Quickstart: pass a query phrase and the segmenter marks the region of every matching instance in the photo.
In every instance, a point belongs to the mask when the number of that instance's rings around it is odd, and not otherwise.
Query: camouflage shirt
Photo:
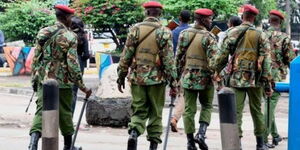
[[[71,88],[74,82],[80,89],[85,88],[85,86],[83,83],[82,77],[78,61],[77,50],[77,38],[75,34],[66,27],[66,26],[59,22],[58,21],[55,25],[44,28],[40,30],[37,36],[37,39],[35,52],[32,65],[32,83],[37,83],[35,82],[42,83],[48,79],[55,79],[59,84],[59,88]],[[45,44],[49,42],[51,44]]]
[[[176,71],[173,58],[174,58],[172,39],[171,31],[167,28],[162,26],[156,29],[155,28],[156,41],[158,45],[159,49],[159,57],[161,61],[160,67],[144,65],[136,65],[133,61],[135,56],[136,50],[139,40],[139,27],[135,24],[130,30],[128,34],[127,39],[123,53],[119,63],[118,74],[119,78],[124,78],[128,75],[128,70],[130,67],[130,71],[128,79],[132,84],[145,85],[152,85],[169,82],[170,83],[174,81],[176,77]],[[159,23],[159,19],[152,17],[148,17],[142,22],[150,22]]]
[[[213,85],[212,78],[213,73],[210,69],[206,68],[200,69],[190,69],[185,67],[186,59],[186,54],[190,44],[191,40],[189,32],[190,32],[189,29],[188,29],[181,32],[179,38],[177,50],[176,61],[176,65],[178,77],[177,79],[178,81],[181,76],[181,79],[182,87],[187,89],[200,90],[204,89],[208,86],[209,86]],[[205,27],[199,25],[195,25],[192,29],[197,29],[195,30],[203,31],[203,37],[201,42],[203,50],[205,51],[207,58],[206,62],[210,63],[212,58],[218,50],[217,43],[215,36],[211,33],[207,31]]]
[[[215,69],[219,73],[228,63],[228,57],[229,55],[233,56],[233,62],[229,62],[233,64],[232,71],[230,75],[230,87],[254,87],[261,86],[262,80],[265,83],[270,83],[272,79],[271,70],[270,46],[269,41],[265,33],[257,30],[257,32],[261,32],[258,38],[257,53],[258,54],[257,58],[262,57],[264,60],[257,60],[254,65],[252,69],[255,72],[251,72],[244,70],[234,68],[239,68],[241,67],[234,63],[238,58],[234,57],[236,52],[236,47],[231,47],[236,44],[238,36],[249,27],[254,27],[251,23],[245,22],[241,25],[236,27],[229,31],[227,37],[225,38],[220,50],[214,57],[213,62],[210,67]],[[257,72],[258,64],[260,64],[261,68],[261,72]]]
[[[287,67],[289,67],[290,62],[296,57],[295,53],[294,53],[292,45],[291,40],[288,36],[288,35],[282,32],[281,33],[279,28],[279,30],[277,30],[273,27],[270,27],[266,32],[267,35],[271,43],[271,48],[272,68],[272,75],[275,82],[279,82],[285,79],[287,74]]]

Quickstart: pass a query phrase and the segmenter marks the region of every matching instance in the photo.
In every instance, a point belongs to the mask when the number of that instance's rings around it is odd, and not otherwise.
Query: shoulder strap
[[[149,32],[142,38],[141,39],[138,43],[137,48],[140,44],[141,43],[151,34],[151,33],[157,29],[155,26],[152,30],[149,31],[151,32]]]
[[[250,27],[247,27],[246,29],[242,31],[240,35],[238,37],[234,45],[234,48],[236,49],[238,45],[238,44],[245,35],[245,34],[248,30]],[[236,50],[234,50],[234,51],[235,51]]]
[[[38,43],[41,45],[42,49],[42,53],[40,58],[39,59],[41,62],[44,58],[44,48],[50,44],[53,39],[53,38],[57,36],[59,32],[62,28],[59,28],[57,29],[53,32],[49,35],[51,36],[49,36],[44,40],[40,42],[44,42],[42,43]]]
[[[60,32],[59,31],[63,28],[60,28],[56,30],[51,34],[52,35],[48,37],[50,38],[45,42],[44,46],[49,44],[52,42],[50,41],[54,41],[53,40]]]
[[[195,33],[194,34],[189,43],[187,46],[187,49],[189,49],[190,45],[191,45],[195,38],[198,33],[202,33],[201,32],[192,28],[187,29],[188,33],[189,32]]]
[[[194,40],[197,34],[198,33],[194,33],[194,34],[191,40],[187,46],[187,48],[188,50],[190,46]]]
[[[194,34],[190,42],[187,46],[188,49],[194,40],[197,34],[204,33],[206,32],[201,31],[191,28],[190,28],[186,30],[189,32],[193,32]]]
[[[233,48],[229,49],[233,51],[232,54],[232,56],[229,61],[227,68],[228,68],[227,71],[231,76],[233,72],[234,58],[235,60],[235,53],[233,53],[236,51],[238,43],[239,43],[242,38],[242,36],[243,38],[246,32],[247,32],[250,27],[247,27],[246,29],[242,31],[240,35],[238,37],[233,47],[234,49],[234,52],[233,49],[231,49]]]
[[[140,44],[141,43],[154,31],[160,27],[159,25],[153,23],[147,22],[141,22],[143,23],[139,23],[138,26],[144,25],[148,26],[152,26],[154,28],[148,32],[144,37],[143,36],[139,42],[138,40],[138,44],[136,46],[137,48]]]
[[[59,33],[57,32],[63,28],[59,28],[55,30],[45,39],[40,41],[39,42],[39,43],[42,48],[45,44],[47,42],[57,33]]]

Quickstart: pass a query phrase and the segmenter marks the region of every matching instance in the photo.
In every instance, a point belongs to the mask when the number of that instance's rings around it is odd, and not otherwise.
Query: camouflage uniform
[[[204,62],[209,63],[215,53],[218,51],[217,44],[215,37],[211,33],[206,30],[206,28],[200,25],[195,25],[193,28],[182,31],[179,38],[178,49],[176,60],[176,65],[178,77],[177,81],[182,73],[181,81],[183,89],[184,87],[185,107],[185,111],[183,115],[184,125],[186,134],[190,134],[195,132],[195,124],[194,117],[197,111],[197,107],[196,102],[198,95],[202,108],[200,117],[199,122],[203,122],[209,124],[211,119],[212,103],[214,92],[214,88],[213,84],[212,79],[213,72],[209,69],[207,67],[203,66],[197,69],[192,69],[186,66],[187,59],[190,59],[185,55],[187,55],[189,47],[194,45],[190,45],[192,38],[191,36],[201,35],[203,37],[201,41],[202,47],[206,56]],[[195,33],[191,31],[199,31]],[[198,36],[194,38],[195,40]]]
[[[272,69],[272,74],[274,82],[281,82],[286,79],[287,71],[287,67],[289,67],[290,63],[295,57],[296,56],[294,52],[293,51],[291,40],[288,35],[275,29],[274,27],[270,27],[266,32],[267,36],[270,40],[271,44],[271,55],[272,63],[271,67]],[[280,96],[280,93],[275,91],[271,97],[269,98],[270,102],[269,113],[269,125],[271,125],[267,128],[265,137],[265,141],[267,141],[267,138],[270,133],[274,138],[279,136],[277,129],[277,127],[275,121],[275,109]],[[265,122],[267,125],[268,117],[268,112],[267,103],[266,101],[265,108]]]
[[[30,133],[37,132],[41,132],[42,126],[43,89],[42,84],[48,79],[55,79],[59,84],[59,117],[60,127],[61,131],[64,136],[72,135],[74,131],[72,119],[72,110],[71,106],[72,102],[72,91],[71,89],[74,83],[81,89],[86,88],[83,82],[77,56],[77,40],[76,35],[60,22],[57,22],[55,25],[41,29],[37,36],[37,43],[34,57],[32,67],[32,83],[38,83],[38,87],[37,94],[38,98],[36,102],[37,108]]]
[[[130,68],[130,72],[128,76],[128,79],[131,84],[132,103],[131,107],[133,112],[129,126],[129,132],[133,129],[137,131],[139,135],[143,134],[145,130],[145,124],[148,119],[147,132],[148,134],[147,139],[150,141],[154,141],[161,144],[162,124],[162,110],[164,106],[165,96],[165,87],[166,83],[173,83],[176,77],[176,73],[175,68],[173,57],[174,57],[173,51],[171,31],[160,24],[158,19],[154,17],[147,17],[143,22],[135,25],[131,28],[128,34],[126,44],[121,59],[119,63],[118,72],[119,79],[123,79],[127,76],[129,67]],[[140,27],[139,25],[143,23],[150,24],[155,24],[160,26],[154,30],[157,45],[158,45],[157,63],[153,66],[149,65],[138,64],[136,56],[137,56],[137,48],[139,44]]]
[[[235,92],[236,96],[237,112],[237,116],[240,136],[242,136],[242,131],[241,127],[242,123],[242,115],[246,94],[248,94],[249,98],[250,111],[253,119],[254,125],[254,134],[258,137],[262,137],[265,131],[265,126],[261,109],[261,100],[263,92],[261,87],[265,84],[269,87],[272,78],[271,73],[271,68],[270,47],[269,40],[263,32],[256,30],[254,26],[249,22],[244,22],[243,24],[234,28],[229,32],[227,37],[225,38],[220,51],[216,55],[212,64],[211,63],[211,68],[214,68],[218,73],[225,67],[228,62],[228,57],[230,54],[233,58],[233,62],[229,62],[229,65],[232,64],[232,68],[230,76],[229,86],[233,88]],[[258,35],[256,39],[245,39],[246,42],[252,41],[256,41],[258,46],[254,47],[250,50],[246,49],[237,49],[237,47],[234,47],[240,34],[242,34],[247,28],[252,31],[244,33],[244,38],[252,33]],[[247,61],[247,59],[254,59],[254,61]]]

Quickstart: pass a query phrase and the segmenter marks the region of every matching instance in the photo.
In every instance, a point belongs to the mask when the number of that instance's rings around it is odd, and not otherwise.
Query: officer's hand
[[[92,92],[93,91],[89,88],[85,88],[81,90],[86,94],[86,99],[87,99],[91,96]]]
[[[213,81],[220,82],[222,78],[219,74],[215,73],[213,76]]]
[[[36,82],[35,81],[32,85],[33,91],[36,92],[37,92],[38,87],[38,83]]]
[[[118,90],[122,93],[123,93],[123,90],[121,89],[125,89],[125,79],[123,78],[118,78],[117,81],[118,86]]]
[[[273,89],[265,89],[265,93],[267,97],[271,97],[273,93]]]
[[[171,87],[170,91],[169,92],[169,96],[175,98],[177,95],[177,88],[175,87]]]

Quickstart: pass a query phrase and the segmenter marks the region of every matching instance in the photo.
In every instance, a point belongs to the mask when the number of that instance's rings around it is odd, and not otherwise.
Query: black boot
[[[39,132],[34,132],[29,136],[31,136],[30,143],[28,147],[29,150],[37,150],[38,148],[38,142],[41,136],[41,133]]]
[[[150,141],[150,146],[149,150],[157,150],[158,144],[158,143],[154,141]]]
[[[279,143],[280,142],[282,141],[282,137],[278,135],[277,137],[273,137],[272,144],[273,142],[273,145],[277,146]]]
[[[72,135],[67,135],[69,136],[64,136],[64,149],[63,150],[82,150],[81,146],[80,148],[74,146],[74,147],[75,148],[71,149],[72,141]]]
[[[197,150],[196,146],[195,145],[194,136],[191,132],[191,134],[187,134],[187,142],[188,140],[187,145],[187,150]]]
[[[265,142],[265,145],[269,148],[271,149],[276,147],[275,146],[274,144],[271,144],[267,142]]]
[[[256,148],[256,150],[268,150],[268,147],[265,145],[264,140],[262,136],[257,136],[256,139],[257,143]]]
[[[202,123],[201,121],[199,130],[195,137],[195,142],[199,144],[199,148],[202,150],[208,150],[208,147],[206,143],[205,142],[205,136],[208,124],[203,122]]]
[[[131,129],[130,134],[128,141],[128,145],[127,150],[137,150],[137,142],[138,134],[136,130],[132,130]]]

